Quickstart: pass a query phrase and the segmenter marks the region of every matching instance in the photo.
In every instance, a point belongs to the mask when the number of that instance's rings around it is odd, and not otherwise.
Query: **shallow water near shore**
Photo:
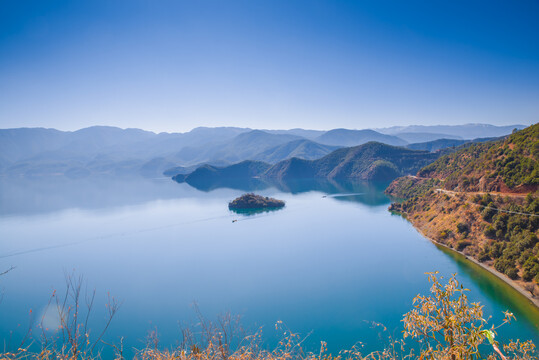
[[[166,179],[92,178],[73,180],[62,178],[0,179],[0,271],[14,265],[15,269],[0,278],[3,299],[0,303],[0,337],[7,346],[16,346],[30,325],[29,309],[39,319],[53,290],[64,291],[66,273],[84,276],[84,290],[96,289],[95,311],[89,323],[97,334],[104,324],[107,291],[123,304],[104,337],[107,342],[117,342],[122,336],[127,351],[142,347],[149,331],[157,330],[161,346],[174,346],[180,339],[179,323],[196,323],[193,302],[209,320],[224,312],[242,315],[242,325],[253,332],[261,327],[269,344],[278,336],[273,325],[280,319],[292,330],[308,337],[304,344],[308,350],[317,351],[321,340],[326,341],[331,352],[347,349],[361,340],[365,352],[381,348],[385,344],[387,333],[381,341],[379,328],[372,323],[383,323],[394,337],[400,338],[402,315],[410,309],[414,295],[427,292],[429,287],[425,272],[438,271],[446,278],[454,273],[470,291],[469,300],[482,302],[486,316],[492,316],[491,323],[500,324],[505,309],[515,313],[517,321],[499,329],[499,341],[511,338],[530,339],[539,344],[539,311],[518,293],[489,273],[423,238],[406,220],[387,211],[390,201],[382,192],[384,185],[330,182],[304,182],[257,185],[257,193],[285,200],[286,206],[278,211],[238,215],[227,208],[228,201],[251,189],[242,183],[235,189],[208,186],[201,190]]]

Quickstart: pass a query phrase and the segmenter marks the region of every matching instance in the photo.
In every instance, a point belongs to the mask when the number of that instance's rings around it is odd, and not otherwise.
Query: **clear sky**
[[[539,121],[539,0],[503,1],[435,1],[244,0],[188,0],[119,0],[55,1],[1,0],[0,5],[0,128],[40,126],[71,130],[93,125],[135,127],[157,131],[185,131],[198,126],[236,126],[258,128],[363,128],[413,124],[458,124],[474,122],[498,124],[531,124]]]

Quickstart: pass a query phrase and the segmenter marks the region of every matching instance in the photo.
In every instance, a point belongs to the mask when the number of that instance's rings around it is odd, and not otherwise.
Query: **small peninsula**
[[[281,208],[285,206],[285,202],[277,199],[256,195],[253,193],[247,193],[235,199],[228,204],[229,209],[239,210],[248,209],[272,209]]]

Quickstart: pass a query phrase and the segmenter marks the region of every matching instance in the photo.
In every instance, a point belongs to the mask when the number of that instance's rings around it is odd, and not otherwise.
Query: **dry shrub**
[[[133,359],[141,360],[353,360],[425,359],[448,360],[498,359],[507,360],[526,360],[537,359],[536,349],[531,341],[523,342],[516,340],[502,346],[495,341],[496,330],[501,326],[510,322],[514,317],[512,313],[506,312],[504,320],[497,326],[489,325],[483,314],[483,307],[478,303],[469,303],[466,294],[469,290],[464,288],[453,275],[446,284],[442,284],[435,273],[427,273],[431,285],[429,296],[417,295],[413,301],[413,307],[403,318],[404,331],[402,340],[388,337],[388,342],[381,350],[363,355],[359,345],[334,355],[327,352],[326,342],[322,342],[318,352],[305,352],[302,345],[306,338],[290,330],[280,320],[276,325],[276,329],[281,331],[282,337],[275,349],[268,350],[264,344],[261,330],[246,336],[238,317],[227,315],[221,316],[214,322],[206,320],[197,308],[198,326],[182,328],[181,344],[174,348],[164,349],[159,346],[159,340],[156,332],[151,332],[145,347],[136,351]],[[102,358],[101,346],[111,346],[114,351],[114,359],[125,360],[122,340],[119,344],[108,344],[102,341],[102,337],[118,308],[117,302],[112,299],[109,305],[109,320],[97,339],[91,340],[86,327],[88,318],[93,306],[93,296],[86,299],[87,314],[83,317],[79,307],[81,300],[80,290],[82,279],[75,281],[69,280],[66,295],[61,299],[53,295],[50,304],[58,310],[61,320],[61,327],[54,337],[42,335],[40,339],[41,352],[30,352],[29,345],[19,347],[16,351],[0,353],[0,360],[89,360]],[[479,347],[483,343],[491,346],[490,354],[480,354]],[[386,328],[380,324],[374,324],[386,332]]]

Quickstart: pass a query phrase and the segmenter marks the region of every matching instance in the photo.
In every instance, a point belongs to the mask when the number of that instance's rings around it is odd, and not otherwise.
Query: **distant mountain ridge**
[[[498,126],[487,124],[466,124],[462,125],[420,125],[398,126],[374,129],[379,132],[385,134],[397,136],[402,133],[432,133],[443,134],[460,137],[463,139],[470,139],[490,137],[498,137],[510,134],[515,129],[520,130],[526,127],[525,125],[515,124],[517,125]],[[446,136],[444,138],[452,138]]]
[[[174,177],[175,181],[188,183],[198,188],[208,189],[234,183],[238,180],[255,182],[259,179],[283,180],[340,179],[351,179],[369,181],[389,181],[405,174],[414,173],[424,166],[437,159],[439,154],[422,151],[411,150],[375,142],[370,142],[359,146],[339,149],[317,160],[306,160],[293,157],[273,165],[258,161],[246,161],[226,167],[203,166],[188,174],[180,174]]]
[[[375,142],[370,142],[359,146],[339,149],[327,155],[320,159],[311,161],[294,158],[282,161],[266,171],[264,176],[283,179],[298,178],[353,178],[361,180],[374,180],[387,181],[406,173],[412,172],[433,161],[437,158],[436,154],[423,151],[416,151]]]
[[[453,135],[436,133],[426,133],[416,132],[418,133],[410,132],[399,132],[397,136],[401,139],[405,140],[409,143],[416,143],[429,142],[438,140],[442,139],[455,140],[463,140],[462,136],[457,136]]]
[[[252,130],[238,135],[228,141],[224,141],[211,145],[192,147],[186,147],[176,154],[174,158],[185,164],[192,164],[211,161],[220,160],[232,163],[247,159],[264,150],[292,141],[303,139],[297,135],[283,134],[272,134],[259,130]]]
[[[225,167],[219,167],[208,165],[204,165],[198,168],[191,173],[182,176],[178,175],[175,176],[175,180],[206,181],[212,181],[224,179],[231,179],[229,180],[249,178],[260,176],[272,166],[264,162],[247,160],[236,164]]]
[[[395,136],[387,135],[368,129],[362,130],[335,129],[326,132],[323,134],[315,138],[317,142],[328,145],[347,146],[354,146],[361,145],[370,141],[375,141],[391,145],[405,145],[407,142]]]
[[[274,164],[293,157],[309,160],[314,160],[322,157],[341,147],[355,146],[371,141],[375,141],[396,145],[405,145],[409,143],[397,136],[384,134],[371,130],[357,130],[337,129],[326,131],[301,129],[281,130],[254,130],[249,128],[229,127],[219,127],[215,128],[199,127],[185,133],[155,133],[138,129],[123,129],[107,126],[95,126],[75,131],[61,131],[53,129],[36,128],[0,129],[0,174],[14,176],[25,176],[62,175],[70,177],[84,177],[92,174],[137,175],[148,177],[162,176],[163,172],[171,173],[170,169],[192,168],[205,164],[216,166],[225,166],[246,160],[259,160]],[[431,135],[435,138],[444,134],[436,133]],[[426,138],[419,133],[415,138]]]
[[[339,148],[339,146],[333,146],[321,144],[307,139],[298,139],[268,149],[253,156],[251,160],[258,160],[270,163],[275,163],[284,159],[292,158],[294,157],[308,160],[312,160],[320,158]]]
[[[449,148],[455,148],[460,147],[464,145],[483,142],[491,141],[501,139],[497,137],[495,138],[481,138],[470,140],[448,139],[439,139],[432,141],[420,143],[415,143],[406,145],[406,148],[417,150],[424,150],[434,152]]]

